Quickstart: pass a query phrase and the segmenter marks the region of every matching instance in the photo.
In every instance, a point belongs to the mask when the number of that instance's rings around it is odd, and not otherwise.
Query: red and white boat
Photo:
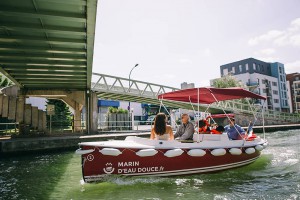
[[[217,135],[215,134],[194,134],[194,141],[189,143],[178,141],[153,140],[132,136],[127,137],[125,140],[119,140],[79,143],[80,148],[75,153],[82,155],[82,171],[85,182],[99,181],[104,177],[110,175],[143,176],[167,176],[193,174],[217,171],[243,166],[251,163],[258,159],[262,151],[267,145],[267,141],[259,137],[239,140],[230,140],[226,134]],[[202,103],[209,104],[219,101],[246,98],[266,99],[265,98],[240,88],[219,89],[215,88],[195,88],[162,94],[158,97],[162,100],[168,100],[195,103],[199,104]]]

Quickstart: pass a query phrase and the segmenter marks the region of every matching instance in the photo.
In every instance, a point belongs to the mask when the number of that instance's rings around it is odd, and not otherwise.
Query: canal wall
[[[78,143],[82,142],[97,141],[102,141],[116,139],[123,139],[128,136],[149,137],[150,132],[142,132],[136,133],[112,133],[93,135],[64,136],[50,137],[21,138],[0,139],[0,154],[12,154],[10,153],[16,154],[29,152],[40,151],[46,151],[70,149],[74,149],[74,150],[78,147]],[[273,125],[265,126],[265,132],[271,132],[287,130],[296,129],[300,129],[300,124],[292,124],[288,125]],[[263,126],[257,126],[253,128],[255,133],[263,133]]]

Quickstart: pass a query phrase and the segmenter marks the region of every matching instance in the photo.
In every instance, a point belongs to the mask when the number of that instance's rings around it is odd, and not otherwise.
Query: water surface
[[[101,183],[91,184],[87,184],[82,181],[81,170],[80,157],[75,155],[73,151],[16,156],[5,158],[0,158],[0,199],[109,199],[216,199],[300,199],[300,164],[299,160],[300,144],[300,130],[292,130],[281,132],[267,133],[267,138],[269,142],[269,147],[262,152],[262,156],[252,164],[239,168],[211,174],[203,174],[177,177],[159,178],[113,177]]]

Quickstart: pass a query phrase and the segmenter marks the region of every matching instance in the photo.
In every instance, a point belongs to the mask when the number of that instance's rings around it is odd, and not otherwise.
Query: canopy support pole
[[[245,141],[245,137],[244,139],[241,134],[237,129],[235,126],[234,127],[238,133],[241,138],[243,138],[243,146],[244,146],[246,139]],[[224,113],[230,122],[230,117],[229,119],[228,115],[224,109],[222,107],[222,109]],[[212,95],[216,101],[217,102],[219,102],[215,96],[210,89],[211,96]]]

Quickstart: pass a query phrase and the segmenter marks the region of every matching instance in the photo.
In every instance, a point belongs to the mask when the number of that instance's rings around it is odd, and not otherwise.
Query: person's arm
[[[154,139],[155,138],[155,134],[153,128],[151,131],[150,139]]]
[[[181,127],[180,125],[177,129],[176,134],[175,132],[174,138],[180,137]]]
[[[184,133],[183,134],[180,138],[180,140],[187,140],[191,138],[192,138],[192,137],[194,133],[194,126],[191,124],[189,124],[186,128]]]
[[[243,128],[241,126],[237,125],[237,128],[240,134],[238,135],[238,139],[240,139],[247,138],[247,134]]]
[[[171,126],[169,129],[169,140],[174,140],[174,136]]]

